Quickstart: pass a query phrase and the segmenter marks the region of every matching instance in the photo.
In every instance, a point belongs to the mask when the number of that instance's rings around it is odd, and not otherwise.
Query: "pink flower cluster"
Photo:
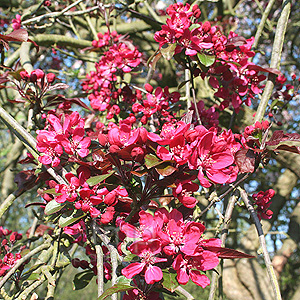
[[[254,201],[254,203],[256,208],[257,214],[260,220],[263,218],[266,219],[271,219],[273,214],[273,212],[272,211],[268,209],[270,207],[271,203],[271,198],[274,197],[275,193],[276,192],[272,189],[270,189],[266,191],[265,192],[261,191],[259,193],[251,195]]]
[[[182,3],[178,3],[169,6],[167,9],[167,14],[171,17],[167,19],[167,25],[162,25],[162,30],[155,33],[154,39],[159,43],[160,48],[166,44],[177,44],[175,51],[175,54],[185,50],[185,55],[193,56],[205,49],[209,49],[213,48],[221,52],[224,48],[224,40],[226,43],[226,38],[222,36],[217,27],[211,27],[209,22],[202,23],[198,21],[198,19],[202,13],[196,4],[190,10],[190,4],[183,5]],[[193,25],[193,29],[189,28]]]
[[[202,68],[199,72],[202,78],[208,77],[210,85],[217,90],[214,95],[222,100],[220,107],[222,110],[231,104],[237,113],[242,103],[250,105],[256,94],[261,92],[259,85],[266,77],[258,74],[259,69],[254,64],[249,62],[249,58],[253,57],[255,53],[251,49],[254,39],[252,38],[247,40],[232,32],[226,37],[218,26],[211,26],[211,23],[207,21],[202,24],[198,19],[201,13],[197,5],[194,5],[191,10],[189,4],[176,3],[167,7],[167,14],[171,17],[167,19],[167,25],[162,25],[162,30],[157,32],[154,38],[159,44],[160,48],[166,44],[176,44],[175,54],[185,51],[185,54],[196,60],[195,55],[200,54],[208,55],[215,60],[208,68]]]
[[[255,97],[255,95],[262,92],[260,84],[267,77],[264,75],[259,75],[259,70],[253,63],[249,62],[249,58],[253,57],[255,53],[251,49],[254,39],[253,37],[247,40],[243,39],[239,41],[240,37],[231,31],[227,40],[227,44],[230,45],[231,41],[239,40],[236,44],[241,44],[237,47],[233,45],[233,49],[225,50],[219,53],[218,52],[216,63],[209,69],[208,73],[202,75],[209,76],[209,82],[213,88],[218,89],[215,93],[216,97],[223,99],[223,101],[220,106],[220,110],[228,107],[231,103],[237,113],[243,102],[250,107],[252,101]]]
[[[147,284],[153,284],[162,280],[163,276],[161,268],[173,269],[177,274],[177,282],[184,285],[191,279],[195,283],[204,289],[210,282],[208,278],[203,272],[214,268],[219,264],[218,253],[214,250],[221,246],[221,239],[203,239],[203,233],[206,227],[201,223],[184,220],[182,213],[174,208],[170,213],[164,208],[159,208],[153,215],[144,211],[139,212],[139,226],[135,226],[119,219],[120,230],[125,234],[127,238],[134,239],[134,242],[127,247],[127,250],[139,257],[139,261],[130,264],[122,269],[122,273],[125,277],[130,278],[137,276],[144,278]]]
[[[152,115],[157,114],[158,120],[162,121],[163,120],[170,121],[174,118],[170,112],[170,104],[173,104],[179,101],[180,96],[180,92],[174,92],[170,93],[167,86],[163,89],[160,87],[156,88],[155,92],[153,94],[153,88],[148,84],[147,88],[149,92],[146,95],[146,99],[142,100],[141,102],[137,102],[132,105],[132,111],[137,114],[142,113],[141,122],[142,124],[146,124],[148,120]]]
[[[105,187],[100,187],[99,184],[92,187],[89,186],[86,181],[90,176],[90,170],[86,167],[82,166],[77,169],[77,176],[71,173],[67,173],[65,176],[69,184],[60,184],[54,183],[51,185],[55,188],[56,194],[54,197],[55,201],[59,203],[73,203],[73,209],[80,210],[85,213],[90,215],[93,218],[98,218],[99,224],[107,224],[111,222],[114,216],[115,212],[114,206],[118,203],[118,199],[123,197],[123,198],[128,196],[126,189],[120,187],[120,186],[110,191]],[[79,235],[78,241],[85,240],[86,238],[82,231],[83,225],[75,224],[74,227],[68,227],[68,229],[74,236],[80,233],[84,236]]]
[[[100,48],[109,46],[106,52],[104,52],[99,61],[95,66],[96,70],[87,75],[87,80],[82,83],[83,90],[91,93],[88,97],[91,103],[93,109],[102,111],[109,110],[113,105],[117,103],[117,100],[120,96],[121,90],[117,81],[117,76],[123,77],[124,74],[129,72],[140,64],[142,54],[130,43],[120,39],[121,36],[114,32],[110,33],[107,33],[103,35],[98,35],[100,41],[93,41],[93,46],[96,48],[100,47]]]
[[[175,124],[167,123],[163,125],[160,136],[154,134],[150,134],[150,139],[158,143],[157,150],[157,156],[163,160],[173,160],[179,165],[187,164],[190,170],[198,170],[198,178],[202,186],[207,187],[211,186],[211,182],[220,184],[232,182],[236,179],[237,171],[234,165],[234,153],[239,150],[240,144],[235,141],[234,136],[231,131],[224,131],[218,135],[215,128],[206,129],[203,125],[199,125],[192,129],[189,124],[180,121]]]
[[[13,254],[12,249],[13,247],[17,241],[22,239],[22,234],[21,234],[17,232],[12,232],[11,230],[5,229],[1,226],[0,227],[0,242],[1,240],[0,249],[0,253],[5,255],[4,256],[0,261],[0,277],[5,275],[15,264],[20,258],[21,260],[21,252],[25,247],[26,246],[22,246],[17,253]],[[24,264],[18,268],[19,272],[21,272],[24,268]]]
[[[219,113],[217,112],[215,107],[211,107],[207,109],[205,109],[205,105],[203,101],[201,100],[197,102],[197,107],[202,125],[209,129],[212,127],[218,128],[219,122]],[[193,117],[192,122],[193,124],[197,124],[198,122],[195,110],[195,106],[196,105],[192,104],[192,107],[189,109],[193,111]]]
[[[46,129],[37,131],[37,150],[45,154],[39,157],[39,161],[43,164],[47,165],[51,164],[53,167],[57,167],[60,163],[60,158],[64,152],[68,156],[77,158],[80,157],[86,157],[89,153],[89,147],[91,143],[90,138],[85,136],[84,121],[79,115],[79,113],[75,111],[69,115],[67,114],[62,114],[58,117],[53,114],[48,114]]]
[[[165,123],[162,128],[160,135],[149,132],[143,128],[131,129],[131,123],[125,120],[120,122],[119,127],[113,123],[107,134],[99,133],[98,139],[100,144],[104,146],[108,151],[121,159],[138,162],[142,165],[144,162],[145,155],[153,153],[153,149],[155,149],[155,154],[162,161],[173,162],[174,171],[181,168],[187,172],[193,171],[200,181],[201,186],[208,187],[213,183],[220,184],[233,182],[236,178],[238,169],[234,166],[234,154],[240,149],[241,145],[235,141],[234,136],[231,131],[224,131],[218,135],[216,128],[206,129],[202,124],[193,128],[188,124],[181,121],[174,123]],[[173,189],[173,194],[181,203],[190,208],[195,206],[197,201],[191,194],[199,189],[198,184],[192,182],[196,176],[184,176],[179,174],[175,183],[177,187]]]

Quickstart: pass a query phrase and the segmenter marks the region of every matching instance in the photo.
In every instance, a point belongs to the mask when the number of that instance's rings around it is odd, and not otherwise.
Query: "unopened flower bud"
[[[74,268],[76,268],[80,267],[80,259],[76,258],[75,258],[71,260],[71,262]]]
[[[46,75],[48,83],[50,83],[50,84],[54,82],[56,78],[55,74],[51,73],[49,73]]]
[[[145,84],[145,89],[148,93],[152,93],[153,91],[153,87],[148,83]]]

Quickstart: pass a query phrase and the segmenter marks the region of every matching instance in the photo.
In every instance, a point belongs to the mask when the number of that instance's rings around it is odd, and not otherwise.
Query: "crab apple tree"
[[[295,299],[299,293],[299,265],[295,264],[300,233],[297,183],[300,163],[300,135],[297,131],[297,114],[299,78],[294,66],[280,65],[280,58],[294,58],[298,42],[286,40],[292,34],[286,25],[295,21],[295,13],[300,10],[299,3],[290,0],[281,7],[279,1],[203,1],[197,4],[187,1],[170,4],[164,1],[117,1],[113,4],[99,1],[33,1],[12,1],[9,6],[0,3],[2,30],[1,34],[0,105],[2,159],[0,159],[2,200],[0,206],[0,294],[3,299],[68,299],[71,292],[75,299],[85,298],[134,300],[143,299],[218,299],[225,293],[227,299]],[[287,275],[284,267],[291,269],[294,276]],[[292,54],[286,49],[292,44]],[[288,237],[282,238],[279,231]]]

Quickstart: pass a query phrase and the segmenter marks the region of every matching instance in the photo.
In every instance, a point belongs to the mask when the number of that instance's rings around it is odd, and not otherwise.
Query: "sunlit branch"
[[[248,196],[245,190],[241,189],[240,190],[240,194],[254,222],[259,238],[260,245],[262,249],[265,263],[271,283],[275,296],[276,300],[281,300],[281,297],[280,290],[276,275],[271,261],[270,258],[266,245],[265,237],[263,231],[262,226],[255,210],[248,198]]]
[[[291,9],[291,4],[290,0],[283,1],[282,11],[280,15],[276,29],[271,59],[270,66],[272,68],[279,69],[284,39],[286,31],[288,21]],[[276,76],[273,74],[269,74],[267,82],[264,89],[255,117],[254,122],[262,120],[266,111],[267,106],[273,90]]]

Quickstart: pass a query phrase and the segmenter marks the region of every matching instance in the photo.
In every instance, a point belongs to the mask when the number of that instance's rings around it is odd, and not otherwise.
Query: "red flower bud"
[[[268,126],[269,128],[269,123],[266,119],[265,121],[262,121],[262,126],[264,130],[267,130]]]
[[[80,262],[80,266],[82,269],[86,269],[89,268],[89,263],[85,260],[81,260]]]
[[[148,93],[152,93],[153,91],[153,87],[148,83],[145,84],[145,89]]]
[[[32,70],[31,75],[35,74],[37,78],[37,79],[41,79],[44,78],[45,74],[41,69],[37,69],[33,71]]]
[[[211,25],[209,21],[206,21],[202,26],[203,31],[206,33],[210,31],[211,27]]]
[[[116,145],[111,145],[109,148],[109,152],[114,153],[120,150],[120,148]]]
[[[71,262],[74,268],[76,268],[80,267],[80,261],[81,263],[80,259],[76,258],[75,258],[71,260]]]
[[[137,162],[141,162],[144,158],[145,155],[144,150],[140,147],[134,147],[131,151],[131,156],[133,160]]]
[[[22,71],[21,70],[20,75],[22,79],[27,81],[29,78],[30,77],[27,71]]]
[[[49,73],[46,75],[48,83],[50,83],[50,84],[54,82],[56,78],[55,74],[51,73]]]
[[[104,147],[105,146],[108,144],[108,140],[107,135],[101,133],[100,132],[98,136],[98,140],[100,144],[100,145]]]

